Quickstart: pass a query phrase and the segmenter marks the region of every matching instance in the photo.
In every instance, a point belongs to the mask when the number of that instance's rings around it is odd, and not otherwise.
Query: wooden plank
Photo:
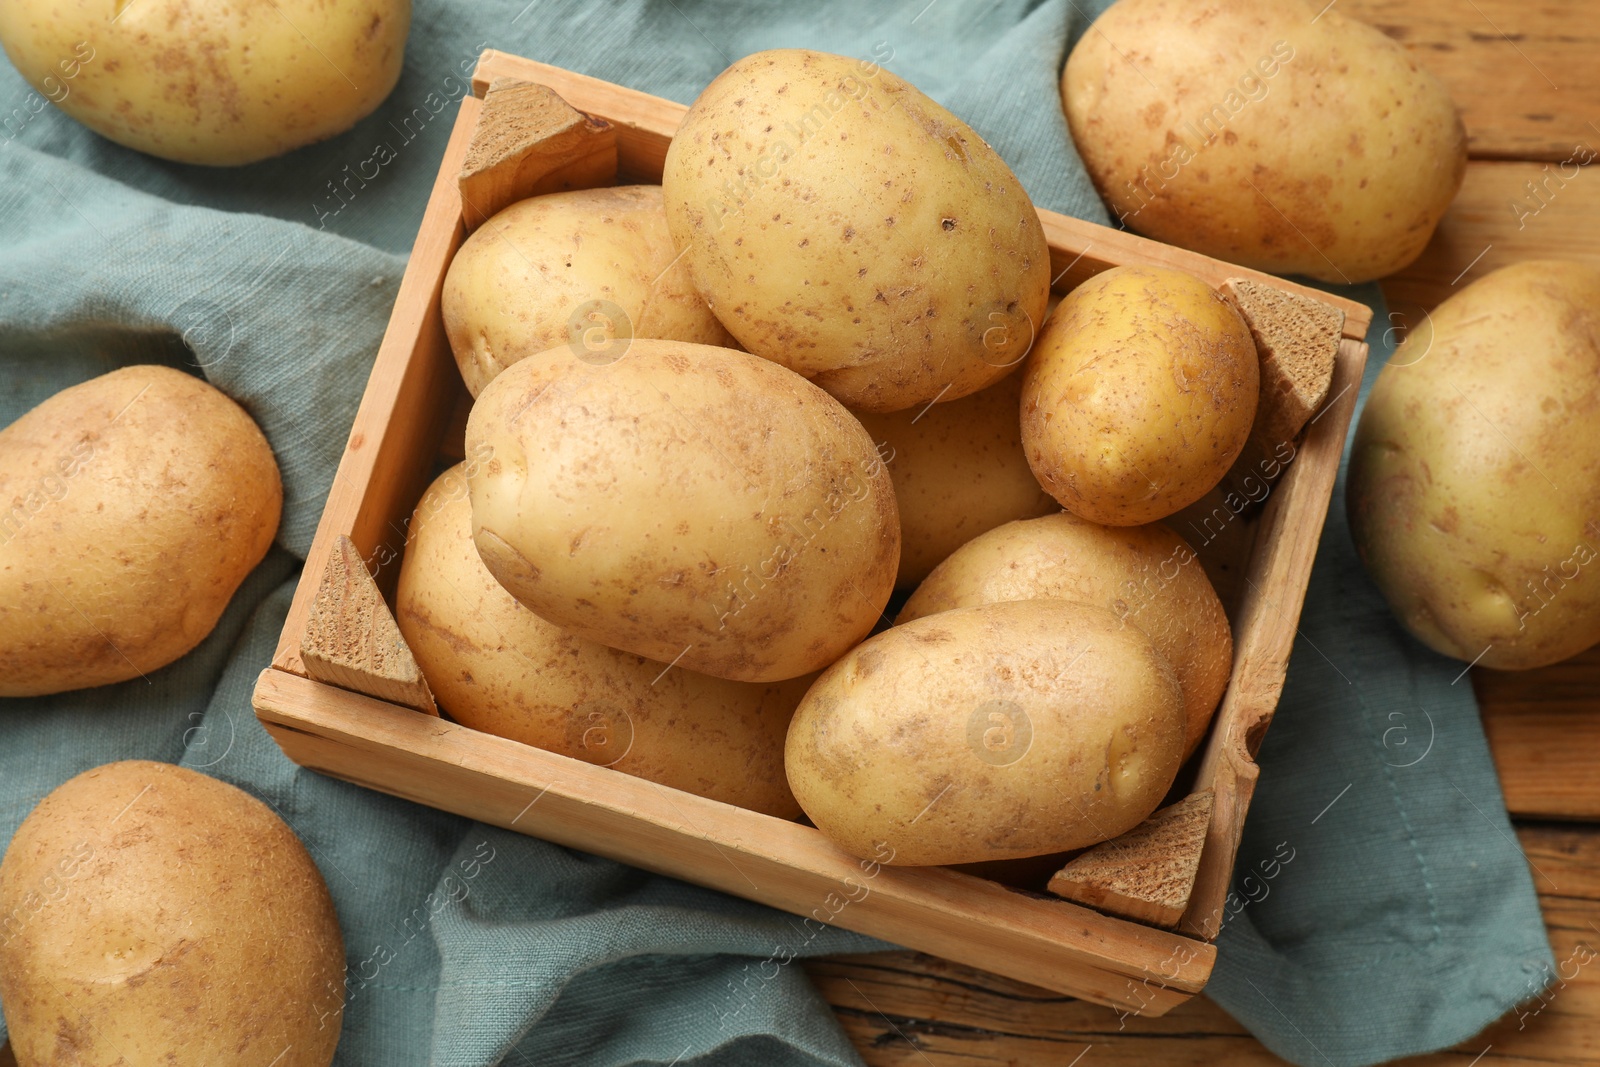
[[[1366,305],[1273,276],[1139,236],[1130,231],[1110,229],[1043,209],[1039,213],[1052,254],[1053,285],[1058,292],[1065,292],[1095,274],[1123,263],[1139,263],[1167,267],[1196,275],[1219,290],[1228,279],[1244,279],[1327,303],[1344,312],[1343,338],[1362,341],[1371,320],[1371,309]]]
[[[1600,48],[1600,26],[1591,0],[1385,0],[1342,0],[1337,10],[1376,26],[1404,45],[1414,60],[1444,82],[1461,111],[1468,131],[1469,151],[1473,157],[1557,161],[1567,158],[1578,141],[1600,148],[1600,133],[1592,124],[1600,121],[1600,66],[1594,59]]]
[[[1259,357],[1260,383],[1255,419],[1245,453],[1256,459],[1273,456],[1280,445],[1293,440],[1322,407],[1330,393],[1339,342],[1343,335],[1343,315],[1339,310],[1322,301],[1285,293],[1280,289],[1240,279],[1227,279],[1219,289],[1239,312],[1249,329]]]
[[[339,536],[349,535],[382,589],[392,582],[405,535],[395,516],[408,516],[431,475],[431,464],[453,409],[455,395],[464,391],[444,330],[439,305],[445,271],[465,236],[457,178],[482,102],[470,96],[463,99],[391,316],[302,573],[321,576]],[[319,583],[302,580],[298,585],[272,664],[280,669],[304,674],[298,645]]]
[[[806,969],[871,1067],[957,1067],[1004,1064],[1070,1067],[1081,1054],[1083,1067],[1204,1067],[1221,1063],[1239,1067],[1281,1067],[1285,1062],[1266,1050],[1228,1015],[1201,995],[1160,1018],[1129,1016],[946,961],[910,952],[829,958],[807,962]],[[1590,923],[1600,924],[1600,827],[1565,829],[1534,825],[1517,829],[1524,849],[1542,874],[1536,876],[1558,966],[1573,978],[1563,987],[1527,1004],[1449,1052],[1399,1061],[1411,1067],[1463,1067],[1492,1045],[1482,1064],[1600,1065],[1600,934]],[[1597,955],[1585,965],[1586,950]]]
[[[1234,617],[1235,661],[1229,686],[1215,719],[1215,735],[1204,752],[1194,788],[1215,790],[1214,814],[1188,909],[1179,929],[1210,940],[1218,929],[1245,817],[1259,771],[1253,759],[1277,705],[1307,586],[1367,354],[1366,344],[1347,339],[1341,342],[1330,401],[1306,431],[1295,458],[1268,499],[1258,528],[1239,609]]]
[[[1571,259],[1600,265],[1600,171],[1593,166],[1567,169],[1571,177],[1563,179],[1559,165],[1521,162],[1473,162],[1468,165],[1463,187],[1421,257],[1409,267],[1384,281],[1383,287],[1391,303],[1392,322],[1399,330],[1421,321],[1422,313],[1493,270],[1527,259],[1544,258]],[[1528,190],[1531,182],[1539,196]],[[1600,152],[1599,135],[1594,146]]]
[[[889,867],[848,856],[813,828],[711,800],[444,721],[269,667],[259,678],[253,698],[257,713],[278,744],[295,762],[410,800],[543,838],[971,964],[999,952],[1010,970],[1026,980],[1093,1001],[1162,1013],[1202,988],[1216,956],[1213,945],[1105,916],[1064,901],[1019,892],[948,868]]]
[[[1533,671],[1511,672],[1474,669],[1473,679],[1483,714],[1483,719],[1509,810],[1520,816],[1542,818],[1600,820],[1600,775],[1595,775],[1595,762],[1600,750],[1600,647],[1564,662]]]

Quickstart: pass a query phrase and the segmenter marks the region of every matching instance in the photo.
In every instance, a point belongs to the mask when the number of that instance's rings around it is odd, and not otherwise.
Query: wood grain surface
[[[1563,167],[1558,163],[1471,161],[1462,188],[1422,256],[1407,269],[1383,282],[1397,330],[1420,322],[1422,313],[1491,271],[1523,260],[1552,257],[1600,264],[1600,166]],[[1600,99],[1595,100],[1595,111],[1600,114]],[[1600,154],[1599,135],[1593,145]]]
[[[1462,112],[1473,158],[1557,161],[1567,158],[1577,141],[1600,147],[1600,62],[1600,25],[1593,0],[1336,0],[1338,12],[1373,24],[1405,46],[1416,61],[1444,83]]]

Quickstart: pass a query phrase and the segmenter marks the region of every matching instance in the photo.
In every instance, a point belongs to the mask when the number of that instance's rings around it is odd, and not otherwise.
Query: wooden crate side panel
[[[452,409],[440,400],[460,391],[459,378],[444,332],[439,304],[445,271],[465,235],[456,177],[482,102],[466,96],[458,113],[391,316],[339,465],[272,663],[281,669],[304,674],[298,646],[317,586],[339,535],[349,536],[380,579],[380,589],[392,576],[392,563],[404,542],[404,519],[425,487]]]
[[[1359,341],[1364,339],[1371,320],[1371,309],[1364,304],[1181,248],[1163,244],[1128,231],[1112,229],[1050,211],[1038,211],[1051,249],[1055,290],[1065,293],[1096,273],[1116,266],[1136,264],[1165,267],[1196,275],[1215,288],[1230,278],[1247,279],[1312,298],[1345,312],[1344,338]]]
[[[1209,976],[1216,949],[1207,943],[1109,917],[1063,901],[1014,892],[991,882],[942,868],[895,868],[857,860],[833,846],[816,829],[737,808],[452,724],[269,668],[259,680],[254,701],[263,721],[295,761],[370,787],[769,904],[977,966],[992,965],[997,954],[1013,977],[1098,1002],[1159,1013],[1197,993]]]
[[[495,77],[511,77],[546,84],[579,110],[608,120],[618,126],[619,168],[629,179],[659,183],[668,146],[687,109],[684,105],[506,53],[490,50],[484,51],[473,79],[474,93],[482,94]],[[1363,340],[1372,312],[1365,305],[1142,237],[1126,231],[1115,230],[1045,210],[1038,211],[1051,249],[1055,288],[1063,293],[1094,274],[1118,265],[1137,264],[1165,266],[1195,274],[1215,287],[1228,278],[1248,278],[1305,295],[1340,308],[1346,314],[1345,337]]]
[[[1235,625],[1235,661],[1230,682],[1202,761],[1195,788],[1214,788],[1216,805],[1196,881],[1180,930],[1211,940],[1219,929],[1244,820],[1258,773],[1253,756],[1278,704],[1308,584],[1366,360],[1367,345],[1347,338],[1341,342],[1328,403],[1307,427],[1294,460],[1274,490],[1263,513]]]

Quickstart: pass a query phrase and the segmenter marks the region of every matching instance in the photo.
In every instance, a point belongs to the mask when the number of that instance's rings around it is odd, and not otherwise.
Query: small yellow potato
[[[902,608],[896,623],[903,624],[940,612],[992,602],[1037,599],[1073,600],[1111,611],[1121,621],[1141,629],[1173,667],[1183,690],[1185,715],[1185,759],[1197,749],[1228,683],[1232,667],[1233,645],[1229,620],[1193,548],[1182,538],[1160,523],[1131,527],[1105,527],[1065,512],[1003,525],[968,542],[939,565]]]
[[[954,609],[894,627],[864,642],[823,673],[801,703],[790,728],[785,756],[789,780],[801,807],[822,832],[852,855],[903,865],[954,864],[1013,859],[1080,848],[1117,836],[1141,822],[1158,806],[1180,766],[1184,731],[1182,693],[1172,668],[1143,633],[1100,608],[1058,600],[1028,600]]]
[[[475,545],[492,575],[533,612],[579,637],[721,678],[763,683],[820,670],[869,633],[892,593],[901,544],[892,483],[866,430],[841,404],[788,369],[744,352],[665,340],[634,339],[602,366],[563,348],[514,364],[488,385],[472,409],[466,430]]]
[[[0,864],[0,995],[15,1062],[25,1066],[53,1064],[271,1064],[275,1067],[328,1067],[339,1039],[345,991],[345,957],[337,916],[323,877],[295,833],[261,801],[232,786],[191,770],[150,761],[122,761],[85,771],[48,794],[21,823]]]
[[[1228,470],[1248,439],[1256,410],[1260,370],[1254,343],[1241,315],[1204,281],[1180,271],[1143,266],[1112,268],[1083,283],[1065,297],[1050,318],[1025,369],[1021,421],[1022,439],[1030,465],[1041,485],[1068,511],[1104,525],[1140,525],[1168,516],[1204,496]]]
[[[246,411],[200,378],[163,366],[132,366],[61,391],[0,432],[0,696],[34,696],[140,678],[189,652],[212,631],[236,589],[265,555],[276,533],[282,502],[281,480],[270,446]]]
[[[784,775],[783,746],[791,715],[812,680],[809,676],[765,685],[718,679],[623,652],[566,633],[517,602],[489,573],[474,547],[465,469],[459,465],[443,473],[425,493],[414,514],[398,581],[395,618],[443,711],[464,725],[696,794],[787,819],[800,815]]]
[[[1550,665],[1600,643],[1600,268],[1561,261],[1529,261],[1497,270],[1452,296],[1407,335],[1377,379],[1355,433],[1347,485],[1349,525],[1361,558],[1399,620],[1416,638],[1443,654],[1491,668],[1518,670]]]
[[[446,275],[441,302],[447,336],[470,393],[476,397],[497,374],[516,361],[561,346],[602,359],[609,347],[634,337],[657,338],[732,347],[732,339],[695,290],[668,232],[660,186],[629,186],[547,194],[518,202],[497,213],[469,236],[455,256]]]
[[[855,410],[882,412],[958,399],[1000,379],[1024,357],[1045,314],[1050,275],[1049,254],[1039,217],[1020,183],[996,153],[959,119],[875,62],[804,50],[773,50],[741,58],[716,78],[690,107],[666,157],[663,183],[669,225],[698,289],[744,348],[799,372]]]
[[[944,559],[974,537],[1009,521],[1047,514],[1060,508],[1033,476],[1021,443],[1019,414],[1022,378],[1014,373],[986,389],[957,401],[886,414],[857,413],[861,423],[879,446],[895,488],[902,533],[902,549],[896,586],[902,590],[916,586]]]
[[[68,115],[112,141],[161,158],[186,163],[223,166],[255,162],[339,134],[373,111],[389,94],[399,78],[411,13],[410,0],[352,0],[334,5],[316,0],[275,0],[257,5],[183,0],[66,0],[45,5],[28,0],[0,0],[0,44],[24,78]],[[444,96],[436,91],[423,99],[423,123],[444,108]],[[468,88],[452,74],[444,84],[457,83],[457,97]]]
[[[1236,0],[1200,6],[1180,0],[1117,0],[1080,39],[1062,71],[1062,94],[1070,130],[1091,177],[1120,222],[1148,236],[1246,266],[1347,284],[1375,279],[1399,271],[1420,255],[1463,180],[1467,156],[1465,130],[1446,89],[1391,38],[1320,0]]]

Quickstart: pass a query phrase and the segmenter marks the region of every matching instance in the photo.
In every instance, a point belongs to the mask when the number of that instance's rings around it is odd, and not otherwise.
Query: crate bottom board
[[[258,716],[285,753],[297,763],[362,786],[722,891],[980,968],[1003,959],[1007,975],[1053,991],[1151,1016],[1161,1015],[1199,992],[1210,975],[1216,952],[1210,943],[1115,919],[1067,902],[1022,892],[946,868],[889,867],[858,860],[833,847],[814,828],[750,812],[417,713],[269,667],[261,674],[254,699]]]

